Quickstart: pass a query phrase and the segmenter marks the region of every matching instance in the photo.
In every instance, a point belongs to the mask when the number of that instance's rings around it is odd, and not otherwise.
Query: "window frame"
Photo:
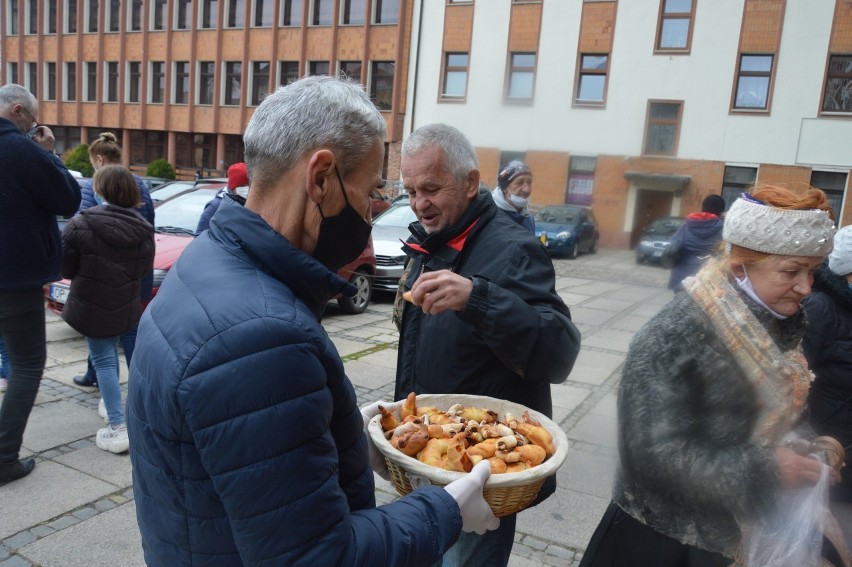
[[[819,115],[836,116],[852,116],[852,96],[849,97],[849,110],[826,110],[827,92],[830,80],[839,79],[849,82],[849,91],[852,92],[852,69],[847,73],[838,73],[832,74],[830,70],[833,58],[849,58],[852,65],[852,51],[848,52],[829,52],[826,64],[825,70],[819,110]]]
[[[117,103],[119,100],[119,83],[120,79],[119,62],[115,61],[104,61],[104,91],[103,98],[105,103]],[[112,99],[110,97],[111,91],[114,90],[114,95]],[[112,69],[114,69],[114,73],[112,73]]]
[[[149,31],[164,31],[167,29],[168,21],[168,0],[150,0],[150,10]],[[160,14],[161,16],[159,25],[157,19],[158,7],[160,7]]]
[[[679,55],[686,55],[691,53],[691,43],[693,34],[697,0],[690,0],[690,10],[688,13],[684,12],[678,12],[666,13],[665,11],[667,0],[660,0],[658,18],[654,48],[654,54]],[[661,42],[663,38],[663,33],[664,23],[668,20],[681,20],[688,19],[688,27],[685,47],[662,47]]]
[[[579,107],[589,107],[600,108],[605,107],[607,98],[609,73],[611,58],[609,53],[589,53],[578,53],[576,77],[572,102],[572,106]],[[592,76],[604,76],[601,99],[599,100],[579,98],[582,88],[582,82],[584,77],[589,77]],[[606,60],[605,68],[602,70],[596,68],[583,66],[585,57],[604,57]]]
[[[150,78],[148,85],[148,94],[147,98],[148,104],[165,104],[167,95],[166,74],[166,61],[149,61],[148,68],[148,75]],[[156,100],[156,95],[159,91],[159,100]],[[155,71],[155,66],[159,66],[159,71]],[[158,78],[162,85],[157,86]]]
[[[313,60],[307,62],[308,75],[312,76],[316,76],[329,75],[330,71],[330,66],[328,60]],[[314,67],[321,65],[326,65],[327,68],[325,73],[318,73],[314,72]]]
[[[73,102],[77,100],[77,61],[65,61],[63,67],[63,73],[64,77],[63,86],[63,101],[68,102]]]
[[[334,23],[334,7],[335,3],[334,0],[310,0],[309,6],[310,14],[309,23],[310,27],[331,27]],[[327,23],[320,23],[320,17],[322,14],[321,9],[324,3],[330,7],[330,12]]]
[[[363,61],[359,60],[338,60],[337,65],[337,76],[345,76],[360,83],[364,68]],[[358,72],[357,76],[350,74],[346,73],[343,69],[344,65],[358,65]]]
[[[43,86],[44,100],[49,101],[56,101],[56,87],[57,83],[56,78],[56,62],[52,61],[44,62],[44,84]]]
[[[192,28],[192,6],[193,0],[175,0],[173,9],[174,9],[172,28],[175,30],[188,30]]]
[[[99,77],[98,76],[99,66],[97,61],[84,61],[84,73],[85,77],[83,93],[83,102],[98,102],[97,90]]]
[[[196,92],[195,101],[196,105],[212,106],[216,103],[215,91],[216,69],[215,61],[197,61],[196,64],[197,71],[196,76]],[[209,77],[209,103],[203,100],[205,90],[203,81],[208,80]],[[209,66],[210,73],[205,73],[205,66]]]
[[[224,15],[225,21],[224,29],[243,29],[246,27],[245,22],[245,4],[244,0],[225,0],[226,11]]]
[[[373,103],[380,112],[392,112],[394,107],[394,84],[396,76],[396,65],[394,60],[371,60],[368,69],[369,76],[368,79],[369,90],[368,95]],[[377,72],[380,65],[391,65],[389,97],[390,100],[387,108],[380,107],[376,95],[376,91],[381,90],[383,93],[385,89],[377,89]],[[388,74],[378,75],[386,83]]]
[[[372,25],[399,25],[400,0],[373,0],[371,10],[372,12],[370,21]],[[396,5],[396,9],[393,16],[388,18],[390,21],[383,21],[382,15],[383,7],[385,2],[394,2]]]
[[[656,99],[649,99],[647,104],[645,125],[643,135],[642,152],[641,156],[649,156],[672,157],[677,156],[677,152],[679,147],[679,139],[683,120],[684,100]],[[675,134],[673,139],[671,152],[662,152],[652,153],[648,152],[648,146],[650,130],[652,124],[658,125],[675,124]],[[652,106],[656,104],[674,104],[678,105],[678,113],[677,117],[674,121],[659,119],[652,120],[651,116]]]
[[[142,82],[141,61],[127,61],[125,66],[127,73],[125,87],[126,87],[125,98],[125,103],[136,104],[141,103],[141,86]],[[137,100],[132,100],[134,98]]]
[[[367,0],[340,0],[339,20],[338,24],[341,26],[365,26],[368,21],[368,16],[366,12],[367,8]],[[361,9],[359,16],[361,21],[352,23],[352,14],[351,5],[353,1],[361,3]],[[346,21],[347,12],[349,16],[350,21]]]
[[[79,0],[65,0],[65,3],[63,11],[63,30],[64,34],[74,34],[78,33],[78,25]],[[71,8],[73,4],[73,15]]]
[[[263,99],[270,94],[269,83],[272,71],[272,62],[268,61],[251,61],[249,85],[251,90],[248,97],[249,98],[248,105],[251,106],[259,106]],[[265,84],[265,92],[263,96],[259,98],[257,93],[259,85],[257,80],[258,74],[257,70],[258,65],[267,64],[267,69],[265,75],[266,79]],[[263,76],[262,72],[259,76]]]
[[[218,26],[218,20],[219,0],[200,0],[201,4],[198,13],[199,20],[198,25],[198,29],[203,30],[215,30]],[[205,20],[205,13],[208,17],[208,20]]]
[[[128,5],[126,27],[126,32],[141,32],[144,24],[144,0],[129,0]],[[134,17],[138,15],[138,25],[134,26]]]
[[[740,52],[738,55],[738,62],[734,79],[730,111],[736,113],[746,113],[767,114],[771,111],[772,96],[774,84],[775,68],[777,60],[775,53],[746,53]],[[740,80],[745,77],[768,78],[765,95],[766,103],[765,107],[749,106],[737,106],[737,100],[740,93]],[[759,71],[742,71],[743,63],[745,57],[771,57],[769,72]]]
[[[27,0],[26,5],[24,28],[25,28],[25,35],[39,35],[39,20],[38,16],[39,10],[38,8],[41,0]]]
[[[6,74],[6,79],[7,83],[12,83],[19,84],[19,62],[7,62]]]
[[[6,34],[9,36],[16,36],[19,34],[18,23],[18,16],[20,8],[19,1],[17,0],[8,0],[6,3]]]
[[[45,35],[56,35],[58,30],[57,22],[58,12],[58,7],[57,3],[61,0],[46,0],[45,4],[43,25],[45,31]]]
[[[443,55],[441,75],[441,80],[439,86],[438,100],[441,102],[466,102],[470,73],[470,52],[452,51],[444,51]],[[447,86],[448,73],[460,73],[464,71],[464,87],[463,94],[459,95],[447,94],[446,90]],[[466,67],[455,66],[451,66],[449,62],[451,56],[458,56],[461,55],[466,56],[467,62]]]
[[[269,28],[273,26],[274,20],[276,0],[251,0],[251,23],[250,27],[261,28]],[[267,6],[272,9],[269,15],[269,24],[258,23],[258,5],[263,6]],[[265,14],[265,10],[261,9],[261,15]]]
[[[172,76],[173,76],[170,101],[171,100],[172,104],[181,105],[188,105],[191,98],[192,91],[191,86],[191,68],[190,61],[172,61]],[[185,91],[181,91],[181,85],[182,81],[186,86]],[[185,66],[185,71],[181,71],[179,67],[181,65]],[[183,94],[183,100],[180,101],[179,94]]]
[[[504,102],[516,104],[533,104],[535,97],[535,93],[538,58],[538,52],[525,51],[508,52],[507,65],[507,69],[505,77],[504,96]],[[511,95],[514,74],[528,72],[532,74],[532,78],[531,91],[529,96],[521,97]],[[533,55],[534,61],[532,67],[523,67],[514,65],[514,56]]]
[[[100,4],[100,0],[84,0],[84,17],[85,29],[84,33],[96,34],[100,31],[99,20],[99,15],[98,13]],[[93,3],[94,5],[94,21],[93,18],[92,13]]]
[[[104,20],[105,28],[105,33],[117,33],[121,31],[121,15],[120,17],[121,4],[121,0],[105,0],[105,11],[106,11]],[[112,23],[115,23],[115,29],[113,29]]]
[[[223,79],[221,83],[221,106],[236,107],[240,107],[242,100],[242,88],[243,60],[237,61],[222,61],[222,67]],[[235,103],[232,98],[233,92],[229,90],[229,80],[234,78],[238,79],[239,85],[237,91],[237,99]],[[234,65],[239,66],[236,72],[232,70]]]
[[[279,17],[279,27],[302,27],[305,22],[305,17],[302,0],[281,0],[282,4],[281,5]],[[297,9],[298,22],[294,23],[293,18],[294,8]],[[290,17],[288,23],[286,20],[288,12],[288,7]]]
[[[294,82],[300,78],[299,71],[299,62],[291,60],[278,60],[277,70],[278,76],[276,81],[278,86],[285,86],[290,83]],[[288,66],[295,63],[296,67],[295,74],[291,76],[289,73],[285,73],[285,66]],[[286,83],[284,81],[286,77],[290,77],[293,76],[293,80]]]

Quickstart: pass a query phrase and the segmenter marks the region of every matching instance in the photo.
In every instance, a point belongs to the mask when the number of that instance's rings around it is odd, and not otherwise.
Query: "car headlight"
[[[159,269],[153,269],[153,287],[158,289],[161,285],[169,270]]]
[[[401,255],[397,256],[391,257],[391,260],[396,264],[403,264],[405,263],[407,259],[407,255]]]
[[[564,241],[568,239],[571,235],[570,231],[563,231],[559,233],[558,233],[556,238],[560,241]]]

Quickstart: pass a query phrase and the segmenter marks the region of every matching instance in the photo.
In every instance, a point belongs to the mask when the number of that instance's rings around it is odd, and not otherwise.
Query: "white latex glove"
[[[363,420],[363,429],[364,433],[367,437],[367,443],[369,454],[369,460],[371,467],[379,476],[385,480],[390,480],[390,476],[386,464],[384,455],[376,448],[368,431],[368,425],[371,419],[380,413],[378,406],[381,405],[391,411],[395,411],[400,402],[389,403],[389,402],[378,401],[360,409]]]
[[[466,532],[475,532],[482,535],[487,531],[496,529],[501,522],[493,513],[490,507],[483,497],[483,488],[485,483],[491,475],[491,467],[488,461],[484,460],[475,466],[466,476],[447,485],[445,489],[456,501],[459,506],[463,522],[462,530]]]

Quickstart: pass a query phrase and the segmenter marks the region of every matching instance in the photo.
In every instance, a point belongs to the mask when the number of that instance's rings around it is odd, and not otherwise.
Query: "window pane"
[[[727,185],[736,184],[752,186],[756,179],[757,169],[755,168],[730,166],[726,166],[725,168],[723,181]]]
[[[236,105],[240,104],[241,84],[241,62],[228,62],[226,65],[225,90],[225,96],[224,105]]]
[[[673,153],[674,143],[677,127],[674,125],[653,124],[649,126],[648,139],[646,153],[667,154]]]
[[[832,56],[829,65],[829,74],[833,75],[842,74],[852,74],[852,56]]]
[[[380,24],[394,24],[398,22],[399,0],[375,0],[375,23]]]
[[[828,79],[826,83],[826,89],[823,110],[828,111],[832,111],[847,112],[852,111],[852,79]]]
[[[669,103],[651,103],[650,118],[653,120],[677,120],[678,116],[679,104]]]
[[[595,69],[598,70],[606,70],[608,56],[604,55],[583,55],[582,60],[581,67],[585,70]]]
[[[370,94],[374,103],[379,110],[391,110],[393,101],[394,62],[373,62],[372,65]]]
[[[244,6],[242,0],[231,0],[228,4],[228,16],[227,14],[228,27],[242,28],[244,25]]]
[[[846,185],[847,177],[847,173],[837,172],[813,171],[811,175],[811,179],[810,184],[815,187],[824,190],[832,190],[843,191]]]
[[[254,25],[258,27],[268,27],[272,25],[273,7],[274,0],[255,0],[255,14]]]
[[[322,61],[314,61],[309,63],[309,75],[329,75],[329,66],[328,62]]]
[[[332,21],[332,13],[333,9],[331,0],[313,0],[313,10],[312,25],[331,25]]]
[[[252,105],[259,105],[262,100],[266,97],[269,91],[269,78],[270,64],[267,62],[255,62],[253,65]]]
[[[578,100],[593,101],[602,101],[604,95],[605,75],[581,75],[578,93]]]
[[[773,56],[769,55],[763,56],[747,55],[743,55],[741,59],[740,70],[744,72],[765,72],[767,73],[771,72]]]
[[[534,73],[523,71],[516,71],[511,73],[510,85],[508,97],[513,98],[531,98],[533,91],[533,81]]]
[[[467,73],[462,71],[448,71],[446,74],[444,89],[444,96],[457,96],[461,97],[465,96]]]
[[[302,9],[303,7],[302,0],[284,0],[282,8],[282,26],[301,26],[302,22]]]
[[[279,85],[285,86],[298,80],[298,62],[292,61],[284,61],[280,63]]]
[[[345,0],[343,4],[343,19],[341,23],[351,25],[361,25],[365,23],[365,0]]]
[[[468,53],[451,53],[447,55],[447,67],[468,67]]]
[[[340,63],[340,73],[344,76],[352,79],[359,82],[361,77],[362,65],[360,61],[344,61]]]
[[[659,48],[663,49],[682,49],[686,48],[690,21],[689,19],[678,18],[676,19],[665,19],[662,24],[662,29]]]
[[[747,77],[739,77],[735,106],[739,108],[766,108],[769,85],[769,77]]]
[[[512,67],[533,67],[535,64],[535,54],[513,54],[512,59]]]
[[[666,0],[665,2],[664,13],[669,14],[674,14],[691,13],[692,0]]]

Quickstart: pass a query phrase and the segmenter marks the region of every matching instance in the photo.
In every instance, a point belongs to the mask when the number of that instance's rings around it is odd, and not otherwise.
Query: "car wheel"
[[[598,250],[598,244],[599,240],[598,238],[594,238],[591,245],[589,249],[589,253],[592,254],[596,254]]]
[[[573,259],[577,258],[579,251],[579,247],[577,241],[575,240],[568,254],[568,259]]]
[[[367,308],[369,304],[371,296],[372,288],[371,276],[364,270],[359,270],[354,272],[349,280],[357,289],[357,293],[352,297],[342,297],[338,298],[338,304],[342,311],[349,314],[359,314],[364,312]]]

